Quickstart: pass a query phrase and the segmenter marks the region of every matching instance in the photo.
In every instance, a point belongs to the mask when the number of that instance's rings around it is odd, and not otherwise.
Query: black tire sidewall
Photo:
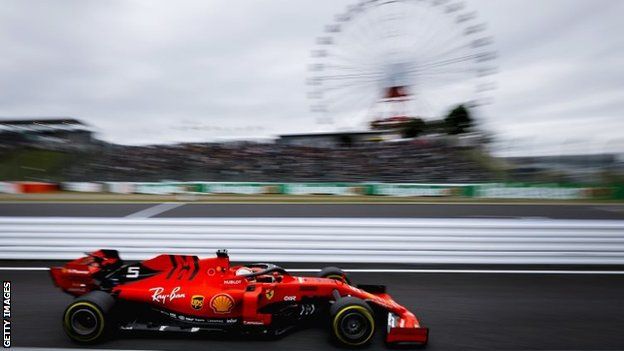
[[[65,332],[73,341],[84,344],[95,343],[102,340],[107,334],[108,330],[106,314],[95,304],[93,302],[81,300],[77,300],[68,306],[63,315],[63,328]],[[92,312],[96,317],[97,325],[96,329],[93,333],[86,335],[81,335],[75,332],[71,324],[71,319],[74,313],[82,309],[86,309]]]
[[[319,274],[319,277],[341,281],[345,283],[350,285],[350,281],[348,277],[345,272],[341,269],[337,267],[333,267],[331,266],[329,267],[324,267]]]
[[[331,328],[332,334],[335,340],[342,345],[350,347],[355,347],[364,346],[370,343],[375,333],[375,318],[372,310],[363,300],[352,297],[345,297],[335,302],[330,311],[331,317]],[[366,330],[362,337],[354,340],[350,339],[343,331],[340,327],[344,318],[354,313],[360,315],[366,322]]]

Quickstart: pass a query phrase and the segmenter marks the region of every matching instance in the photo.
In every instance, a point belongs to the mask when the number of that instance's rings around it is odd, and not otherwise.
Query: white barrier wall
[[[311,195],[315,194],[334,195],[356,195],[359,193],[358,186],[354,184],[344,183],[284,183],[284,193],[294,195]]]
[[[63,182],[62,185],[62,189],[67,191],[82,192],[103,192],[104,188],[103,184],[99,183],[89,182]]]
[[[25,218],[0,217],[0,259],[71,259],[81,256],[85,252],[105,248],[118,249],[125,259],[144,259],[160,253],[212,256],[217,249],[228,248],[233,260],[248,261],[434,263],[487,264],[624,264],[624,221],[573,220],[483,219],[282,219],[278,218],[196,219],[167,219]]]
[[[7,193],[12,194],[19,193],[19,189],[18,185],[10,182],[0,182],[0,193]]]
[[[111,193],[124,194],[130,194],[135,192],[135,185],[134,183],[124,182],[105,182],[106,186],[105,190]]]

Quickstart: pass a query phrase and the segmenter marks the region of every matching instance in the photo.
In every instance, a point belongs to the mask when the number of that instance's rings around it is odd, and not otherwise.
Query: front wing
[[[407,312],[402,315],[398,315],[393,313],[388,313],[388,319],[386,341],[389,344],[408,344],[427,345],[429,329],[422,326],[421,328],[413,314]]]

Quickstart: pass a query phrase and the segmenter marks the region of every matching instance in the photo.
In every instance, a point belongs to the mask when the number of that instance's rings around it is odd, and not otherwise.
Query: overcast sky
[[[252,0],[142,1],[62,0],[56,1],[0,0],[0,116],[15,118],[50,116],[71,116],[91,124],[104,140],[128,144],[215,140],[232,137],[259,137],[319,130],[306,97],[306,69],[313,43],[335,16],[354,0]],[[511,149],[521,153],[595,152],[624,151],[624,20],[624,0],[471,0],[466,4],[477,12],[495,38],[500,72],[496,77],[498,89],[493,92],[493,104],[478,111],[484,126],[500,137],[499,149]]]

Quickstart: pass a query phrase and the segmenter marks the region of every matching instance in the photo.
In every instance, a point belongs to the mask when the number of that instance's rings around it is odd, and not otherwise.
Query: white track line
[[[576,275],[588,275],[592,274],[603,275],[624,275],[624,271],[594,270],[508,270],[498,269],[494,270],[482,269],[346,269],[343,271],[350,273],[415,273],[420,274],[420,273],[465,274],[553,274]],[[0,267],[0,271],[48,271],[49,267]],[[287,269],[287,271],[292,272],[311,273],[320,271],[320,269],[310,269],[306,268],[296,269]]]
[[[58,351],[63,350],[84,351],[149,351],[147,350],[132,350],[110,349],[91,349],[69,348],[59,348],[39,347],[12,347],[10,348],[14,350],[27,351],[40,351],[45,350]]]
[[[182,202],[180,203],[168,202],[166,203],[162,203],[148,208],[131,214],[126,216],[125,218],[149,218],[162,213],[181,206],[187,204]]]
[[[440,273],[463,274],[568,274],[572,275],[589,274],[599,274],[624,275],[624,271],[608,271],[602,270],[592,271],[570,270],[494,270],[480,269],[476,270],[472,269],[346,269],[343,271],[350,273]],[[287,269],[288,271],[297,272],[319,272],[319,269]]]

